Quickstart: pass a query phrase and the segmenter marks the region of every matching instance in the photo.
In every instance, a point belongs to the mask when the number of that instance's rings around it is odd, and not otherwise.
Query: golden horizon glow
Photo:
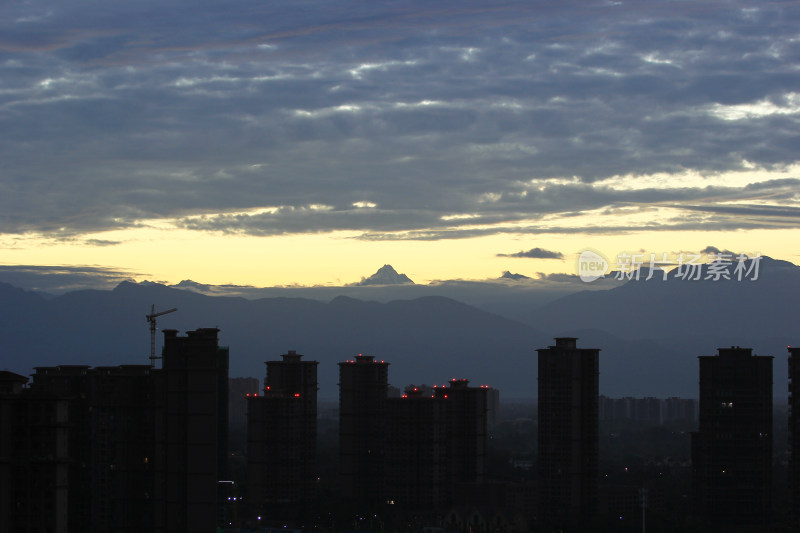
[[[534,278],[539,274],[577,274],[576,261],[579,252],[588,248],[601,252],[613,267],[619,253],[671,254],[698,252],[709,246],[750,255],[760,254],[797,263],[799,253],[786,245],[799,240],[800,232],[790,217],[766,215],[751,219],[763,225],[769,220],[775,227],[762,229],[715,230],[715,223],[722,221],[736,224],[748,221],[748,215],[735,215],[691,210],[693,202],[686,200],[660,205],[654,203],[618,204],[572,213],[549,213],[535,219],[516,219],[498,224],[484,221],[481,213],[453,213],[440,216],[445,228],[379,234],[372,240],[365,238],[365,231],[335,231],[266,236],[253,236],[245,233],[187,229],[184,223],[208,217],[273,215],[298,209],[329,211],[331,206],[313,204],[298,208],[290,206],[268,206],[191,215],[179,218],[140,220],[128,228],[83,234],[68,239],[34,234],[0,235],[0,264],[66,267],[87,266],[129,271],[134,281],[148,280],[174,284],[186,279],[210,285],[248,285],[256,287],[304,286],[341,286],[357,282],[387,263],[419,284],[448,280],[497,280],[505,270]],[[650,188],[697,188],[698,179],[706,187],[741,187],[787,177],[800,169],[800,164],[774,171],[744,170],[706,178],[688,172],[680,175],[655,174],[634,179],[620,175],[589,186],[618,190]],[[575,179],[556,178],[524,184],[520,195],[534,194],[546,187],[576,183]],[[508,258],[509,254],[539,248],[564,254],[562,259]],[[744,205],[777,207],[775,199],[760,197],[750,191]],[[730,197],[717,206],[734,207],[742,205],[736,197]],[[377,204],[365,201],[352,204],[357,209],[374,209]],[[446,238],[426,237],[427,232],[451,232]],[[488,193],[484,200],[490,203],[499,200]],[[689,230],[668,229],[688,223]]]
[[[419,284],[455,279],[472,280],[496,279],[506,270],[532,277],[540,273],[576,273],[575,261],[581,250],[591,248],[604,254],[613,268],[618,253],[671,254],[698,252],[709,245],[750,255],[760,254],[793,262],[798,262],[798,252],[786,248],[786,243],[800,241],[800,229],[766,229],[729,232],[679,231],[641,231],[622,234],[545,234],[539,235],[503,234],[448,240],[365,241],[355,238],[360,232],[338,232],[284,236],[258,237],[150,227],[113,231],[87,235],[79,242],[62,242],[29,236],[18,240],[13,248],[4,243],[3,265],[88,266],[127,270],[136,281],[147,280],[175,284],[185,279],[213,285],[233,284],[260,287],[297,286],[339,286],[359,281],[387,263]],[[539,259],[500,257],[496,254],[511,254],[534,248],[563,252],[563,259]],[[120,240],[120,244],[103,246],[84,244],[94,239],[111,241]]]

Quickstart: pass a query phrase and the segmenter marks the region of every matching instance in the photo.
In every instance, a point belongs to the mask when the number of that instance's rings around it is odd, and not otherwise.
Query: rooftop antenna
[[[149,324],[150,332],[150,364],[151,368],[155,368],[155,360],[161,358],[155,356],[155,347],[156,323],[156,317],[177,311],[177,308],[173,308],[156,313],[154,303],[151,308],[151,313],[145,316]]]

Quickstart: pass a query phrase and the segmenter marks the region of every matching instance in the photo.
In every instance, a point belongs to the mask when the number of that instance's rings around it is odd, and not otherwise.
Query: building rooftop
[[[2,370],[4,371],[0,371],[0,381],[5,382],[13,382],[26,383],[29,378],[6,370]]]

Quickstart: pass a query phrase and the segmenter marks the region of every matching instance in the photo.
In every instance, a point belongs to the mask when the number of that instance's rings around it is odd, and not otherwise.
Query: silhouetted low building
[[[665,422],[679,422],[677,421],[693,422],[697,422],[697,400],[684,398],[671,397],[664,400],[663,418]]]
[[[667,423],[684,421],[690,423],[696,421],[696,410],[697,400],[691,399],[672,397],[664,399],[650,397],[640,398],[629,397],[613,398],[600,395],[599,400],[599,420],[606,422],[635,422],[652,426],[657,426]]]
[[[643,506],[645,513],[663,514],[665,510],[665,491],[661,488],[644,488],[639,486],[623,485],[601,485],[599,490],[598,505],[598,515],[606,517],[607,521],[616,524],[620,530],[627,530],[642,523]]]

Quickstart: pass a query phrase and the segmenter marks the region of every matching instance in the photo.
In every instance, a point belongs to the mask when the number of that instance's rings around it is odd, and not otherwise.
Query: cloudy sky
[[[640,250],[659,254],[702,250],[707,246],[798,261],[800,204],[800,5],[795,1],[684,1],[392,2],[140,0],[135,2],[10,0],[0,10],[0,265],[126,273],[138,279],[267,285],[349,283],[389,262],[416,281],[498,278],[503,271],[574,273],[577,254],[588,247],[608,255]]]

